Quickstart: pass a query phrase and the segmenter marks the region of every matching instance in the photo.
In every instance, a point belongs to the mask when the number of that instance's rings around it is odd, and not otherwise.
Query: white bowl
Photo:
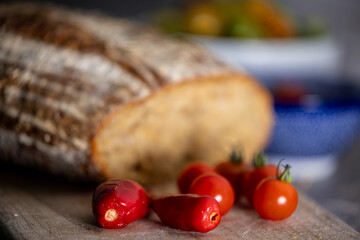
[[[341,70],[342,51],[332,38],[328,36],[324,37],[286,39],[254,40],[247,40],[231,38],[211,37],[190,35],[189,37],[199,43],[205,46],[219,58],[238,69],[245,69],[253,74],[257,76],[276,77],[296,77],[311,76],[324,77],[329,76],[333,77],[339,75]]]

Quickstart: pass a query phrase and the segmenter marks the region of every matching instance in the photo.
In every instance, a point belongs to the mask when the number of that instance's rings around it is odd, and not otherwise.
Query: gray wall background
[[[314,1],[310,0],[304,0],[300,1],[296,0],[278,0],[281,4],[289,6],[293,12],[295,14],[300,17],[304,17],[317,15],[325,20],[329,27],[336,41],[341,45],[345,52],[343,65],[342,63],[343,75],[354,78],[360,84],[360,0],[318,0]]]

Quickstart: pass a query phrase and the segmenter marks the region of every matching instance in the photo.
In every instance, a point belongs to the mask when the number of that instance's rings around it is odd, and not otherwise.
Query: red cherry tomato
[[[136,220],[144,217],[148,213],[149,205],[149,197],[143,188],[137,183],[133,181],[124,179],[112,179],[103,183],[97,187],[93,195],[92,208],[93,206],[93,213],[99,225],[105,228],[121,228]]]
[[[275,86],[273,90],[275,101],[275,102],[283,104],[300,104],[301,100],[307,93],[308,92],[306,88],[303,83],[298,82],[294,81],[289,81],[281,83]]]
[[[298,195],[296,189],[289,183],[281,179],[281,175],[279,179],[273,178],[264,179],[257,187],[254,193],[253,198],[253,205],[255,209],[261,217],[266,219],[273,220],[282,220],[287,218],[293,214],[296,209],[298,202]],[[286,174],[290,166],[286,165],[284,173]]]
[[[214,173],[204,173],[194,180],[189,189],[189,193],[192,193],[205,196],[210,196],[214,198],[219,202],[220,208],[220,214],[223,216],[231,209],[234,203],[235,199],[235,194],[232,186],[227,179],[218,174]]]
[[[207,232],[213,229],[219,225],[221,218],[219,203],[214,198],[207,196],[201,196],[193,194],[180,194],[159,198],[153,200],[153,208],[156,214],[158,215],[162,222],[171,227],[187,231]]]
[[[193,181],[199,176],[204,173],[211,172],[215,172],[214,168],[204,163],[200,162],[194,162],[185,167],[179,175],[178,180],[177,178],[177,183],[180,193],[184,194],[189,192],[189,188]]]
[[[217,165],[215,169],[217,173],[223,176],[224,177],[230,182],[234,189],[235,193],[235,199],[238,199],[239,196],[243,194],[243,184],[245,176],[245,174],[251,170],[252,170],[252,166],[249,165],[244,162],[242,156],[241,152],[237,151],[233,150],[229,157],[229,160],[221,163]]]
[[[264,179],[270,177],[274,177],[276,176],[277,168],[275,165],[267,165],[267,161],[266,156],[262,153],[258,153],[254,161],[255,162],[255,166],[254,170],[251,171],[248,176],[245,176],[244,183],[244,194],[248,202],[248,203],[252,204],[253,195],[256,188],[259,183]]]
[[[237,187],[239,192],[239,198],[243,199],[244,201],[248,201],[247,195],[249,183],[249,179],[251,174],[254,169],[252,168],[249,169],[251,170],[246,171],[242,174],[240,180],[239,178],[239,183]]]

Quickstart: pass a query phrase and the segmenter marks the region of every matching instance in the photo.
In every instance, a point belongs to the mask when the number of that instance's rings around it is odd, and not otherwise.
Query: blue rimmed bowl
[[[270,143],[266,150],[272,162],[283,158],[290,162],[293,166],[295,174],[298,179],[306,178],[307,179],[313,178],[317,179],[327,177],[336,170],[337,158],[360,134],[360,89],[354,85],[336,82],[313,81],[293,82],[278,82],[269,86],[274,96],[276,117],[275,126]]]

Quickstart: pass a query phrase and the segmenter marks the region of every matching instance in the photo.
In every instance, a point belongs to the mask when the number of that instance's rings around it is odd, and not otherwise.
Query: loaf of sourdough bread
[[[271,98],[266,90],[250,76],[244,72],[237,72],[217,60],[201,47],[183,39],[171,38],[156,30],[140,24],[92,13],[75,12],[56,7],[33,4],[0,5],[0,146],[1,160],[13,162],[20,165],[43,169],[54,174],[98,180],[115,177],[129,178],[144,183],[158,182],[175,176],[182,167],[191,161],[205,161],[213,165],[224,160],[232,147],[240,145],[244,150],[245,157],[248,161],[255,152],[263,148],[267,142],[272,128],[273,114]]]

